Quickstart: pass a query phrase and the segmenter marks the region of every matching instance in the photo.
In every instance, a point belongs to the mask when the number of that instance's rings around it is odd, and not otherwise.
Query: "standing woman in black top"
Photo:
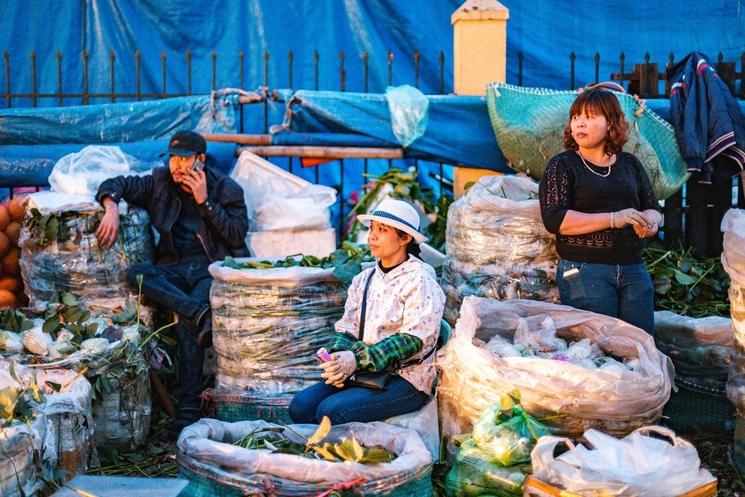
[[[563,143],[566,151],[552,158],[546,167],[539,190],[542,219],[547,230],[557,236],[557,249],[560,259],[556,274],[562,304],[618,318],[653,334],[653,285],[642,259],[643,240],[655,235],[662,219],[657,201],[646,173],[636,157],[621,150],[628,137],[629,125],[614,94],[600,87],[581,92],[570,108],[569,123],[565,126]]]

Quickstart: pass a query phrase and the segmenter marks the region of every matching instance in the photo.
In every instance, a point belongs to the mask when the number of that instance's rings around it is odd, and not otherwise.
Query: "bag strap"
[[[367,280],[364,288],[362,301],[361,304],[361,308],[360,319],[358,329],[358,339],[362,341],[364,337],[365,321],[366,317],[367,297],[369,287],[376,270],[377,269],[373,268],[370,275]]]
[[[367,280],[363,291],[363,295],[361,305],[358,339],[363,341],[364,334],[366,314],[368,290],[376,270],[374,267],[370,275]],[[426,355],[414,361],[406,361],[397,365],[393,365],[392,369],[397,370],[405,367],[422,364],[427,359],[437,350],[437,340],[434,345]]]

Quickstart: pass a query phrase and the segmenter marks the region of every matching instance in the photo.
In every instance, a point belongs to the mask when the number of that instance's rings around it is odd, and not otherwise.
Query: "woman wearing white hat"
[[[296,395],[289,408],[290,416],[295,423],[318,423],[326,415],[335,424],[357,421],[364,422],[380,420],[420,409],[429,401],[436,375],[434,357],[445,300],[444,294],[437,282],[432,267],[418,259],[418,244],[427,239],[419,231],[419,215],[411,205],[399,200],[386,200],[371,214],[358,216],[359,221],[370,228],[368,243],[377,264],[356,276],[349,289],[344,314],[336,324],[337,333],[329,348],[330,356],[324,356],[325,349],[320,352],[323,381],[305,389]]]

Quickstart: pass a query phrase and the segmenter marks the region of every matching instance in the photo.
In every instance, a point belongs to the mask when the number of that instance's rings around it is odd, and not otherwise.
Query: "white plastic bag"
[[[58,193],[95,196],[100,184],[106,179],[117,176],[150,171],[153,167],[161,164],[157,162],[151,163],[143,162],[121,151],[120,147],[112,146],[91,145],[85,147],[79,152],[66,155],[59,159],[55,165],[49,177],[49,183],[53,191]]]
[[[584,437],[594,448],[589,449],[581,445],[575,446],[570,439],[551,436],[540,438],[531,455],[534,476],[542,481],[582,495],[592,496],[596,495],[626,497],[675,497],[716,480],[707,470],[700,468],[700,461],[696,449],[690,442],[678,437],[670,430],[657,426],[649,426],[638,429],[623,439],[617,439],[592,429],[586,431]],[[555,447],[561,443],[569,447],[569,451],[554,458]],[[648,436],[655,433],[669,438],[671,442]]]
[[[402,147],[407,147],[418,138],[424,134],[428,123],[428,114],[429,100],[420,90],[409,85],[403,85],[396,87],[387,87],[385,94],[391,116],[391,127],[394,135]]]
[[[304,230],[329,228],[330,224],[330,207],[336,203],[337,191],[329,186],[313,184],[278,167],[258,156],[249,152],[243,152],[230,175],[243,189],[252,232],[291,229]]]

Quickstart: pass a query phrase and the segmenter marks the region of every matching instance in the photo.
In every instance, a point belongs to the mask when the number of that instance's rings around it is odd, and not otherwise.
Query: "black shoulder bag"
[[[347,386],[363,387],[378,390],[384,390],[393,374],[404,366],[408,366],[416,364],[420,364],[425,360],[433,353],[437,346],[436,345],[421,359],[400,364],[396,363],[387,365],[382,371],[374,372],[356,372],[348,378],[345,382]],[[375,273],[375,269],[373,269],[365,284],[361,306],[358,340],[363,340],[365,324],[368,288]]]

